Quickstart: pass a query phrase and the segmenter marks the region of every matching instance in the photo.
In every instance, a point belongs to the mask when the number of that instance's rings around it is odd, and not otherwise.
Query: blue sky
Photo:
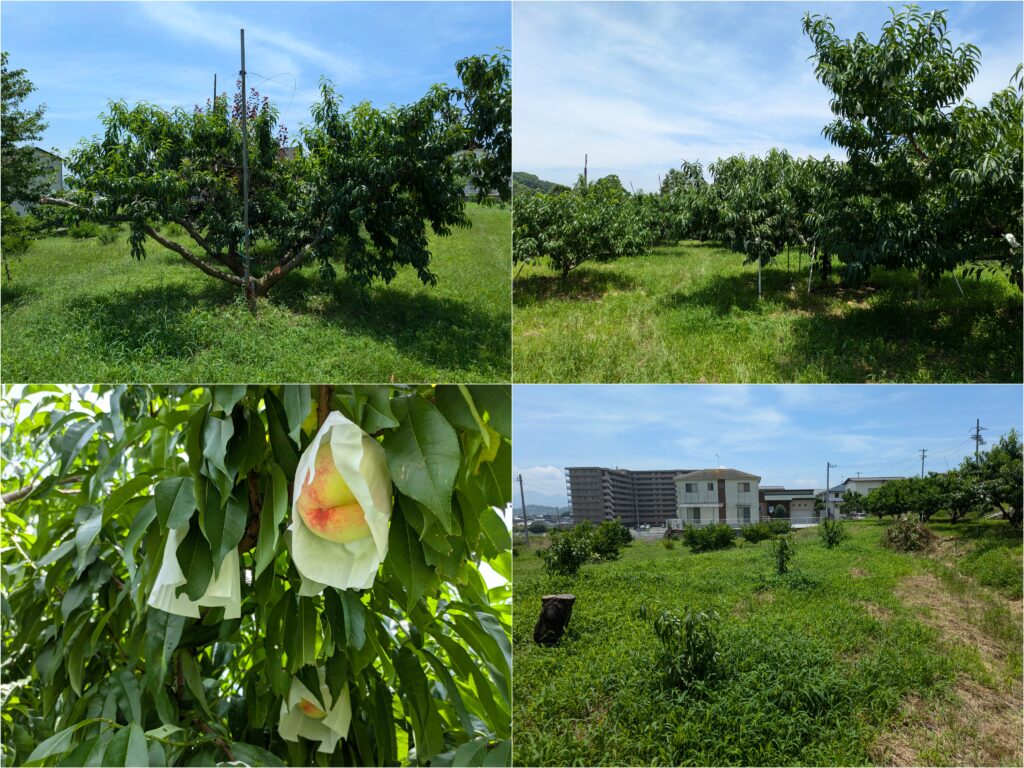
[[[819,133],[831,117],[828,91],[816,81],[809,57],[814,49],[802,32],[801,21],[805,12],[830,14],[840,36],[848,39],[861,31],[877,41],[892,3],[713,2],[661,3],[515,2],[513,12],[515,47],[514,98],[514,168],[562,183],[574,182],[588,153],[592,178],[616,172],[627,186],[655,190],[660,175],[683,159],[707,161],[737,153],[762,153],[776,145],[798,156],[831,154],[842,158]],[[922,9],[946,8],[953,43],[975,43],[982,51],[981,71],[966,95],[979,103],[987,103],[992,93],[1005,87],[1022,57],[1022,3],[923,3]]]
[[[616,466],[633,469],[699,469],[722,465],[760,475],[762,484],[824,489],[826,461],[840,466],[832,470],[834,483],[854,475],[908,475],[920,472],[920,448],[928,449],[925,471],[943,471],[958,464],[975,446],[969,435],[978,417],[990,442],[1022,423],[1022,398],[1020,385],[518,385],[513,388],[514,426],[513,457],[516,474],[523,473],[527,504],[565,504],[564,466]]]
[[[102,131],[97,115],[105,111],[108,100],[147,101],[167,108],[203,104],[211,95],[214,72],[218,74],[218,91],[233,90],[239,67],[239,29],[245,27],[247,68],[250,83],[277,104],[292,135],[306,121],[322,74],[330,78],[349,105],[367,99],[380,106],[407,103],[421,97],[433,82],[456,82],[454,61],[468,55],[493,53],[497,47],[511,48],[510,6],[503,2],[459,3],[177,2],[3,2],[0,11],[3,50],[10,52],[11,66],[25,68],[38,89],[31,99],[48,104],[48,128],[41,146],[65,152],[81,139]]]

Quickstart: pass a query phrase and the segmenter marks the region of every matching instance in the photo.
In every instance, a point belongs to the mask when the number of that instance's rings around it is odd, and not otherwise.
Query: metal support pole
[[[255,303],[251,288],[250,265],[250,256],[248,246],[249,232],[249,178],[248,155],[247,126],[247,106],[244,29],[240,29],[241,53],[241,68],[240,72],[242,97],[241,129],[242,133],[242,170],[243,204],[243,224],[244,230],[242,240],[243,274],[243,290],[251,310],[255,313]]]
[[[527,514],[522,475],[520,473],[518,476],[523,514],[524,531],[526,546],[529,547],[529,535]]]

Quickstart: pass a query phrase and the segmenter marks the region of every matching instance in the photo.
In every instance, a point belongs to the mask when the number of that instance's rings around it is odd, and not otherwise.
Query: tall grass
[[[328,381],[507,381],[511,374],[509,283],[510,279],[510,217],[508,209],[473,206],[467,207],[474,226],[430,241],[437,286],[422,286],[412,270],[403,270],[390,286],[373,285],[365,295],[343,276],[333,282],[319,277],[315,265],[304,267],[281,283],[253,319],[237,291],[208,277],[157,245],[149,244],[147,259],[139,263],[130,258],[124,230],[114,243],[103,244],[98,237],[42,239],[12,265],[14,281],[2,283],[2,379],[20,382],[85,381],[243,381],[247,382]]]
[[[742,256],[712,245],[688,242],[656,250],[645,256],[582,266],[564,282],[548,266],[526,266],[514,286],[515,381],[610,382],[895,382],[1018,382],[1022,376],[1022,294],[1004,278],[992,275],[962,283],[964,297],[950,275],[935,286],[922,288],[909,272],[879,272],[862,288],[806,292],[806,256],[799,271],[795,251],[787,271],[785,257],[763,272],[764,297],[758,301],[756,268],[742,263]]]
[[[635,542],[617,562],[586,566],[571,580],[544,574],[539,557],[525,552],[515,562],[514,605],[518,619],[513,628],[515,765],[836,765],[873,764],[873,741],[898,725],[905,701],[945,702],[959,676],[993,684],[972,646],[951,642],[921,620],[919,612],[902,599],[908,577],[942,566],[919,555],[893,552],[880,546],[883,526],[872,521],[847,525],[848,539],[840,547],[826,549],[813,530],[796,531],[798,570],[777,578],[765,544],[749,544],[695,555],[684,548],[667,549],[658,542]],[[714,630],[714,672],[695,690],[666,685],[665,647],[640,606],[655,605],[680,619],[696,610],[721,617]],[[542,595],[570,589],[576,595],[572,623],[558,648],[534,646],[530,632]],[[1010,653],[1020,633],[991,631],[991,641]],[[934,754],[936,762],[952,760],[951,754]],[[1019,693],[1019,662],[1015,674]]]

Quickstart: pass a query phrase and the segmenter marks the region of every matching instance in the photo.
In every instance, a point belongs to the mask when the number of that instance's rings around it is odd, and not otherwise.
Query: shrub
[[[735,534],[730,526],[726,524],[716,524],[704,527],[688,526],[683,533],[683,540],[693,553],[698,553],[731,548],[735,542]]]
[[[548,531],[548,527],[546,523],[542,521],[534,521],[529,523],[528,530],[530,533],[539,534],[545,533]]]
[[[763,521],[742,526],[740,530],[740,535],[747,541],[751,543],[757,543],[764,540],[769,539],[774,535],[768,522]]]
[[[924,525],[915,521],[905,518],[900,518],[886,529],[883,540],[884,546],[899,552],[919,551],[928,547],[934,538],[934,534]]]
[[[117,241],[120,233],[118,227],[105,227],[100,230],[98,234],[98,240],[101,245],[110,245]]]
[[[91,221],[80,221],[73,224],[69,227],[69,234],[76,239],[85,239],[99,236],[101,231],[100,225]]]
[[[778,575],[783,575],[788,572],[790,563],[795,551],[795,545],[790,535],[786,534],[778,538],[773,542],[772,549],[772,554],[775,565],[775,570]]]
[[[774,519],[768,521],[767,524],[773,536],[774,535],[782,535],[787,534],[792,530],[789,520],[785,519]]]
[[[592,533],[592,551],[595,556],[604,560],[613,560],[618,558],[622,547],[629,545],[633,540],[632,534],[628,528],[617,520],[604,520]]]
[[[663,546],[668,550],[673,550],[675,547],[675,539],[672,537],[663,537],[662,542]]]
[[[818,533],[825,547],[830,549],[836,546],[848,537],[841,521],[827,519],[819,526]]]
[[[677,613],[665,610],[660,612],[651,619],[652,611],[643,605],[639,612],[642,619],[650,621],[662,646],[658,665],[663,669],[670,684],[683,689],[711,680],[717,670],[719,655],[717,648],[717,628],[721,618],[714,610],[698,611],[687,608],[682,616]]]
[[[588,522],[583,522],[568,531],[553,534],[551,544],[545,549],[541,550],[537,553],[544,561],[545,569],[549,575],[562,575],[573,576],[578,573],[579,569],[591,559],[593,552],[593,530]]]

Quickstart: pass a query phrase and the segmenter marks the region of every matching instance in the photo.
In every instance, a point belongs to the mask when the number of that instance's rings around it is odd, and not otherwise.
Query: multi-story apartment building
[[[716,523],[724,523],[735,526],[743,525],[759,521],[760,514],[759,476],[728,468],[717,468],[692,471],[678,474],[675,479],[678,502],[675,526],[692,525],[698,526]]]
[[[633,470],[596,467],[568,467],[566,471],[568,496],[574,522],[589,521],[596,524],[604,520],[617,518],[626,525],[636,528],[643,525],[663,526],[678,513],[675,477],[691,470]]]

